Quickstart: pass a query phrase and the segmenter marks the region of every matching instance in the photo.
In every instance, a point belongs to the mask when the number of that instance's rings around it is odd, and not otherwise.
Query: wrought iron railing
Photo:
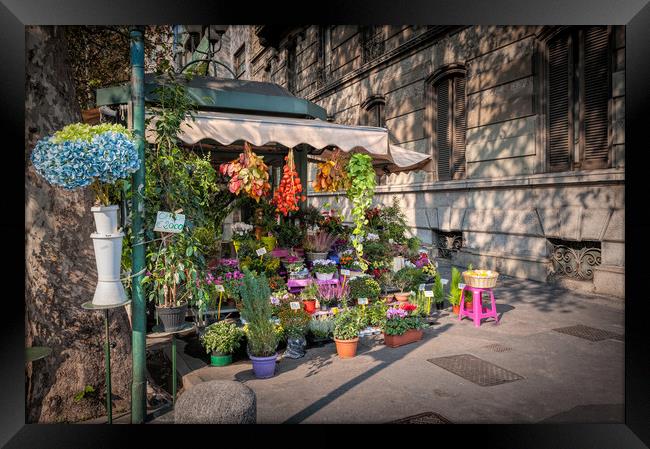
[[[593,269],[601,264],[601,251],[600,242],[587,241],[581,242],[575,242],[553,239],[549,239],[554,277],[566,277],[581,280],[593,280]]]
[[[452,252],[455,252],[462,248],[463,244],[462,233],[460,232],[449,232],[445,233],[441,232],[437,232],[437,243],[438,253],[439,257],[443,258],[450,259]]]

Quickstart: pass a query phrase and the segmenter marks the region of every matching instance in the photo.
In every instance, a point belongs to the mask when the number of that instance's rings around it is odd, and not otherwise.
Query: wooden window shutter
[[[451,154],[452,158],[451,173],[453,179],[463,179],[465,176],[465,148],[466,126],[465,103],[465,77],[454,77],[453,80],[454,93],[453,98],[453,133],[452,150]]]
[[[437,146],[437,158],[438,180],[448,180],[451,178],[450,173],[451,140],[450,99],[450,88],[449,90],[450,79],[444,79],[436,86],[437,120],[436,126]]]
[[[571,159],[571,151],[573,147],[571,137],[572,108],[570,107],[571,73],[572,65],[569,60],[570,53],[568,36],[562,35],[551,40],[548,45],[548,60],[549,64],[548,71],[549,80],[548,91],[548,137],[549,171],[563,171],[570,169]]]
[[[597,168],[606,168],[609,163],[610,148],[609,135],[609,43],[608,26],[594,26],[584,29],[584,61],[583,122],[584,134],[583,139],[582,168],[592,169]]]

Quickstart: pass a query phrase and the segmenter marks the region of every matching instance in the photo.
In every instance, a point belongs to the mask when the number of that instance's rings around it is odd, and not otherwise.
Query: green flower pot
[[[212,354],[210,358],[211,358],[211,366],[216,366],[216,367],[228,365],[232,363],[232,356],[231,354],[223,355],[218,355]]]

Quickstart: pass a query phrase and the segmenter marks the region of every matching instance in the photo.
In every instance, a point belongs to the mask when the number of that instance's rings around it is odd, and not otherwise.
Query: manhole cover
[[[469,354],[459,355],[429,359],[428,361],[463,378],[481,386],[492,386],[524,379],[524,377]]]
[[[624,336],[603,329],[595,328],[579,324],[579,325],[553,329],[554,331],[592,341],[600,341],[608,339],[612,339],[624,341]]]
[[[443,416],[437,413],[431,412],[426,412],[420,414],[404,418],[392,422],[389,424],[452,424],[449,420]]]
[[[483,349],[487,349],[496,352],[507,352],[512,350],[512,348],[507,346],[496,343],[492,344],[484,346],[483,345]]]

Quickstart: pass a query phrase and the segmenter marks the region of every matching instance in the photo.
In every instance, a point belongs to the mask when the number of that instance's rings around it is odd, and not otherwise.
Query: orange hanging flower
[[[291,212],[299,211],[298,201],[305,201],[307,196],[298,194],[302,192],[302,186],[301,181],[296,170],[293,155],[293,149],[290,149],[288,154],[285,158],[286,163],[283,168],[283,176],[271,202],[276,206],[276,212],[282,214],[286,217]]]

